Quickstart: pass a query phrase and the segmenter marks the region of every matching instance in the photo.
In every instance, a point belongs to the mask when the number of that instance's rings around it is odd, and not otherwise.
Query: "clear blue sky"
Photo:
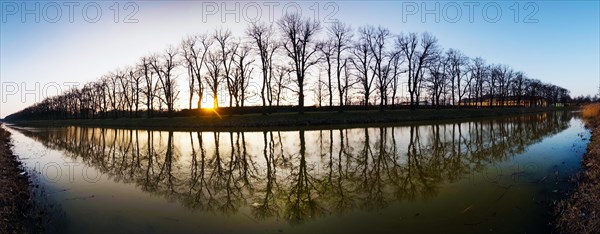
[[[281,2],[276,6],[270,6],[270,2],[253,1],[223,2],[181,1],[174,2],[160,1],[148,1],[134,2],[130,5],[120,2],[118,16],[115,23],[116,8],[113,1],[81,2],[72,8],[73,16],[71,23],[69,3],[61,2],[40,2],[36,11],[35,2],[21,2],[1,1],[0,22],[0,79],[2,83],[0,109],[0,118],[8,115],[42,99],[46,95],[55,94],[58,86],[64,89],[73,82],[83,83],[94,80],[114,69],[136,63],[138,58],[153,52],[160,52],[170,45],[177,45],[184,36],[221,27],[231,28],[236,35],[242,35],[247,20],[255,19],[260,8],[261,20],[268,21],[270,9],[275,18],[281,15],[285,6],[292,12],[297,5],[301,10],[303,16],[312,17],[316,14],[325,25],[327,19],[338,19],[350,24],[355,28],[369,24],[387,26],[395,35],[404,32],[431,32],[439,39],[441,47],[458,49],[471,57],[481,56],[489,63],[504,63],[524,72],[530,77],[562,86],[570,90],[573,96],[598,93],[600,74],[600,9],[598,1],[554,1],[534,2],[512,1],[481,2],[470,7],[467,2],[433,1],[351,1],[335,2],[311,1]],[[130,13],[134,13],[130,19],[131,23],[123,23]],[[101,15],[95,15],[96,8],[102,9]],[[181,89],[186,90],[182,78]],[[229,9],[231,14],[227,14],[223,7]],[[56,14],[58,8],[61,12],[60,16]]]

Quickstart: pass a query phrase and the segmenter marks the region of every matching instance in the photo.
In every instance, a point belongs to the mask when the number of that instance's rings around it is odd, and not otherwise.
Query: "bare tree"
[[[515,73],[515,77],[511,83],[511,91],[516,100],[517,105],[521,105],[523,98],[525,94],[525,90],[527,83],[527,79],[524,73],[519,71]]]
[[[397,46],[402,54],[405,58],[408,64],[408,91],[410,95],[410,99],[411,109],[414,110],[419,104],[419,99],[422,79],[423,75],[422,72],[432,54],[434,54],[437,47],[437,39],[428,33],[422,33],[420,39],[417,33],[411,33],[406,35],[400,35],[397,40]]]
[[[81,89],[76,89],[74,90],[75,98],[77,99],[79,108],[78,111],[78,118],[84,119],[85,118],[89,118],[91,110],[90,99],[91,91],[91,87],[90,83],[86,83]]]
[[[229,106],[231,107],[233,104],[233,100],[236,87],[235,86],[236,83],[232,74],[234,67],[233,68],[235,58],[234,57],[237,52],[239,46],[239,42],[235,41],[230,30],[229,29],[225,30],[221,29],[215,31],[214,38],[216,40],[219,47],[220,57],[222,64],[223,71],[222,75],[226,82],[229,96]]]
[[[321,73],[319,72],[318,78],[316,83],[314,84],[313,91],[315,98],[316,103],[318,103],[318,107],[321,107],[322,105],[323,100],[325,97],[325,93],[324,91],[327,85],[322,79]]]
[[[468,88],[468,83],[463,82],[463,78],[467,75],[466,72],[468,65],[469,59],[459,51],[455,49],[449,49],[446,54],[447,64],[448,64],[447,68],[448,72],[451,82],[452,104],[460,106],[461,105],[461,101],[466,92]],[[458,102],[456,99],[458,96]]]
[[[158,56],[152,56],[150,63],[158,77],[163,94],[159,98],[167,107],[169,117],[172,117],[174,110],[174,106],[178,96],[179,92],[176,87],[175,76],[174,78],[173,70],[176,66],[175,57],[177,54],[177,50],[173,47],[167,49],[164,53],[162,57],[162,64],[159,60]]]
[[[331,41],[327,40],[322,42],[317,46],[317,47],[325,63],[324,65],[325,71],[327,75],[327,82],[326,87],[328,91],[329,101],[329,106],[333,106],[333,97],[332,70],[332,62],[335,50],[335,46],[334,45]],[[321,84],[317,84],[319,87],[320,92],[321,90]]]
[[[129,74],[130,79],[131,83],[132,93],[132,101],[133,105],[135,108],[135,117],[139,117],[140,94],[142,91],[142,87],[144,78],[142,72],[139,68],[135,67],[132,67]]]
[[[95,96],[97,103],[99,113],[103,114],[102,115],[102,118],[106,118],[107,106],[107,99],[106,101],[107,93],[107,82],[105,77],[101,77],[95,84],[94,86],[95,92]]]
[[[192,36],[182,42],[182,50],[185,61],[185,65],[188,71],[189,78],[188,81],[190,92],[189,108],[192,109],[193,90],[197,93],[198,97],[198,101],[197,106],[199,110],[201,107],[202,100],[204,93],[204,88],[202,76],[202,71],[204,63],[210,47],[213,43],[212,38],[208,37],[207,34],[202,34],[198,35]],[[194,82],[196,85],[194,88]]]
[[[130,68],[126,68],[119,77],[119,81],[124,102],[123,103],[123,116],[125,111],[128,111],[131,118],[133,103],[133,89],[131,88],[131,84],[130,80],[131,80],[134,75],[135,77],[134,71]]]
[[[472,96],[472,92],[473,90],[472,85],[474,85],[475,76],[468,72],[468,70],[470,66],[469,62],[472,61],[467,57],[465,56],[465,66],[461,72],[465,74],[463,76],[462,74],[462,78],[461,85],[463,86],[462,90],[459,90],[459,101],[462,103],[459,103],[459,108],[462,104],[463,105],[462,101],[465,96],[470,97]]]
[[[154,101],[156,97],[157,82],[159,81],[155,81],[153,74],[155,74],[152,70],[151,60],[152,62],[153,58],[151,57],[143,57],[141,60],[141,64],[139,64],[140,69],[143,75],[145,83],[145,87],[142,91],[146,98],[146,103],[145,101],[147,112],[147,117],[149,118],[153,117],[154,105]]]
[[[383,111],[384,107],[387,103],[387,92],[391,79],[390,73],[391,69],[390,65],[397,55],[397,52],[390,52],[386,51],[386,44],[391,34],[389,30],[380,26],[376,28],[368,26],[361,32],[365,35],[370,52],[373,57],[373,65],[371,68],[377,79],[377,88],[379,92],[380,102],[380,110]]]
[[[196,82],[194,70],[194,65],[192,57],[193,56],[192,51],[196,42],[194,37],[190,36],[183,40],[181,44],[181,48],[184,61],[182,62],[186,68],[188,75],[188,80],[187,78],[188,83],[189,93],[189,102],[188,109],[192,110],[192,103],[195,92],[196,87],[195,82]]]
[[[273,76],[273,56],[279,47],[280,46],[274,38],[274,31],[272,25],[253,23],[246,29],[246,34],[254,40],[257,48],[256,52],[260,55],[262,78],[263,76],[260,96],[261,96],[263,106],[267,106],[267,101],[269,102],[269,106],[271,106],[273,101],[271,88],[270,84]]]
[[[121,93],[119,90],[119,80],[121,75],[120,71],[110,73],[107,77],[108,81],[108,86],[109,96],[108,94],[109,101],[111,108],[112,113],[113,111],[113,117],[116,118],[118,117],[118,111],[120,104],[121,100],[120,95],[121,97]]]
[[[390,84],[392,92],[391,98],[392,102],[392,106],[396,104],[396,98],[398,90],[398,88],[401,84],[400,83],[400,75],[405,72],[400,67],[404,64],[404,60],[400,53],[398,51],[394,51],[391,55],[388,66],[389,73],[390,79]]]
[[[437,53],[433,55],[432,62],[428,68],[429,73],[425,81],[427,82],[426,86],[431,97],[432,104],[438,109],[440,105],[440,101],[441,97],[445,90],[445,87],[448,81],[446,71],[447,64],[447,60],[443,56],[441,53]]]
[[[344,88],[342,84],[342,73],[345,69],[346,62],[347,60],[342,57],[344,52],[348,50],[352,47],[352,38],[353,36],[351,27],[339,21],[338,21],[328,26],[327,31],[329,36],[329,40],[332,41],[334,49],[335,56],[336,70],[336,75],[338,87],[339,103],[340,107],[344,105],[343,99],[347,87]],[[343,108],[340,108],[340,111],[343,111]]]
[[[208,57],[205,63],[207,67],[208,75],[204,77],[207,85],[209,89],[212,93],[213,99],[213,108],[218,108],[218,91],[220,84],[222,80],[221,75],[221,64],[220,55],[216,52],[212,51],[208,53]]]
[[[291,79],[290,77],[291,71],[292,70],[283,66],[277,66],[276,70],[275,71],[275,81],[273,85],[272,92],[271,96],[272,96],[276,103],[276,106],[280,106],[280,102],[282,101],[282,93],[284,89],[289,83]]]
[[[512,69],[506,65],[502,65],[497,68],[497,77],[498,85],[499,91],[498,89],[499,101],[501,106],[505,106],[509,93],[509,87],[513,78],[514,73]]]
[[[364,97],[364,106],[368,107],[374,79],[376,74],[371,69],[373,61],[373,57],[370,51],[370,47],[368,43],[368,32],[363,28],[359,28],[360,38],[353,47],[351,53],[352,51],[353,56],[351,60],[355,70],[357,71],[357,77],[362,87],[362,93]]]
[[[242,45],[236,54],[234,62],[236,67],[235,67],[233,83],[233,94],[235,101],[236,107],[243,106],[245,101],[247,88],[249,84],[249,82],[253,69],[251,65],[255,60],[248,58],[252,48],[247,45]]]
[[[342,66],[343,70],[343,74],[344,74],[342,82],[339,86],[344,96],[341,97],[343,101],[344,105],[345,105],[349,104],[350,100],[349,99],[349,92],[351,87],[360,82],[360,80],[358,79],[351,79],[351,75],[352,73],[350,69],[349,60],[351,59],[347,58],[346,58]]]
[[[494,102],[495,98],[495,95],[497,95],[497,86],[500,74],[501,74],[501,66],[499,65],[490,65],[488,69],[490,73],[487,80],[488,86],[489,106],[492,107],[496,104]]]
[[[476,101],[478,106],[480,106],[483,104],[484,88],[484,83],[487,81],[486,76],[488,75],[487,66],[486,67],[485,62],[482,58],[478,57],[473,59],[470,65],[469,71],[474,79],[474,97]]]
[[[312,58],[317,51],[317,47],[314,42],[316,34],[320,31],[321,27],[318,22],[310,19],[302,19],[299,14],[286,14],[277,22],[284,37],[283,47],[285,48],[287,56],[292,60],[296,77],[295,81],[298,88],[298,100],[299,112],[301,115],[304,111],[304,86],[306,71],[312,66],[318,62],[318,60]]]

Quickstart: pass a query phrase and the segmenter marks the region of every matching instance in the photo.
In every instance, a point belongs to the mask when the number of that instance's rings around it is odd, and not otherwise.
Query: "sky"
[[[172,45],[177,46],[186,35],[213,31],[219,28],[229,28],[237,36],[242,36],[247,23],[257,20],[273,23],[284,13],[297,11],[303,16],[319,20],[323,26],[338,19],[356,28],[366,25],[385,26],[394,34],[413,32],[430,32],[438,38],[441,47],[458,49],[470,57],[482,57],[489,63],[505,64],[534,78],[570,89],[572,96],[597,94],[600,80],[600,7],[598,1],[486,1],[482,2],[440,1],[250,1],[97,1],[74,2],[52,1],[8,1],[0,0],[0,118],[20,110],[47,97],[94,80],[116,69],[136,64],[140,57],[162,51]],[[179,78],[181,107],[185,107],[186,85],[183,71]]]

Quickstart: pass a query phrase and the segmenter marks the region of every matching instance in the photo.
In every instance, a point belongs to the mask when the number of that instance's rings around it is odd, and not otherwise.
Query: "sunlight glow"
[[[212,100],[208,101],[206,101],[206,100],[202,102],[201,105],[201,109],[214,109],[214,104]]]
[[[208,101],[209,100],[205,100],[201,103],[201,108],[199,109],[203,112],[211,112],[218,116],[220,120],[221,119],[222,119],[221,115],[217,112],[218,107],[215,107],[214,103],[212,100]]]

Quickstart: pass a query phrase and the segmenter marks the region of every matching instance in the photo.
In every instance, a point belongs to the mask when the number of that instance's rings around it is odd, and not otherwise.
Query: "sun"
[[[209,96],[210,97],[204,97],[201,102],[200,105],[200,109],[213,110],[217,108],[214,104],[214,100],[213,98]]]
[[[203,112],[207,113],[211,113],[215,114],[218,118],[222,119],[221,115],[218,113],[217,108],[216,106],[215,108],[214,102],[211,100],[204,100],[201,104],[201,108],[199,109]]]

